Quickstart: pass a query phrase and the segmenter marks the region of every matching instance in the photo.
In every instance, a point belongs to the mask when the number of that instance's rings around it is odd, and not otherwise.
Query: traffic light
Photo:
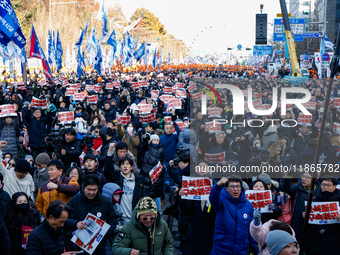
[[[267,44],[267,14],[256,14],[256,38],[255,43],[256,45],[260,45]]]

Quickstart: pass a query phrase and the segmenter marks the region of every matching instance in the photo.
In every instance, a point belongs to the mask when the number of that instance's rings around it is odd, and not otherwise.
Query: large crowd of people
[[[273,78],[263,69],[253,70],[235,66],[188,66],[165,70],[160,74],[142,70],[129,73],[120,70],[112,74],[100,75],[89,73],[79,79],[73,74],[55,76],[53,80],[42,82],[38,74],[30,76],[27,86],[5,81],[0,88],[0,106],[15,105],[15,111],[0,110],[0,240],[2,247],[0,254],[56,254],[71,255],[83,250],[71,240],[76,231],[87,229],[86,216],[90,213],[108,224],[109,228],[92,254],[170,255],[176,252],[187,255],[230,254],[298,254],[301,245],[305,213],[305,205],[309,192],[313,192],[313,202],[336,202],[339,208],[340,194],[337,188],[340,156],[340,132],[337,125],[340,121],[339,83],[334,80],[329,110],[324,108],[328,80],[310,79],[300,84],[293,84],[280,78]],[[306,254],[340,254],[340,224],[308,224],[305,248]],[[246,106],[244,115],[233,115],[233,92],[224,88],[210,89],[217,83],[232,85],[243,91],[251,90],[255,107],[264,110],[277,99],[278,105],[271,115],[260,116],[253,114]],[[296,105],[287,105],[286,115],[281,112],[281,89],[299,86],[311,92],[311,99],[306,108],[312,115],[305,116]],[[210,178],[212,186],[207,192],[209,199],[183,199],[188,194],[182,182],[183,177]],[[254,207],[245,194],[249,191],[270,191],[272,199],[268,212]],[[313,167],[322,116],[327,117],[319,168]],[[178,222],[178,230],[169,225],[165,217],[175,217]],[[300,93],[286,93],[288,99],[300,99],[305,96]],[[208,97],[206,106],[201,102],[202,93]],[[162,202],[170,200],[170,207],[165,209]],[[273,88],[278,88],[278,95],[273,95]],[[313,176],[317,178],[315,185],[311,185]],[[291,220],[286,220],[288,207]],[[274,172],[267,172],[267,169],[280,169]],[[174,245],[174,239],[179,240],[179,245]],[[244,92],[246,104],[249,95]]]

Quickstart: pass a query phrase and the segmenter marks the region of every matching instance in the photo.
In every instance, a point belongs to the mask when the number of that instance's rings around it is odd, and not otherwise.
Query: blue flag
[[[13,41],[20,49],[24,47],[26,44],[26,39],[23,33],[15,12],[13,8],[10,0],[1,0],[0,5],[1,29],[0,27],[0,42],[6,45],[11,41]]]
[[[169,64],[171,60],[170,57],[170,51],[168,54],[168,64]]]
[[[113,47],[113,56],[114,56],[117,49],[117,43],[116,38],[115,31],[113,28],[113,30],[107,41],[107,43]]]
[[[57,36],[56,53],[57,70],[58,74],[59,72],[59,71],[62,67],[62,57],[63,53],[61,41],[59,35],[59,31],[57,31]]]
[[[144,57],[145,51],[145,43],[144,43],[134,52],[134,56],[137,61],[139,61],[142,57],[143,55]]]
[[[78,48],[77,59],[78,64],[77,68],[78,78],[80,79],[83,74],[84,74],[83,70],[85,67],[84,55],[83,54],[85,53],[81,53],[81,49],[80,47]]]
[[[133,57],[133,50],[135,46],[135,45],[132,40],[128,32],[126,32],[123,43],[122,44],[122,50],[124,61],[124,63],[126,66],[131,64]]]
[[[103,41],[108,35],[108,29],[107,14],[107,10],[105,8],[105,0],[103,0],[102,10],[103,14],[103,18],[102,21],[103,25],[102,30],[102,34],[100,40],[101,41]]]
[[[94,68],[97,72],[99,74],[101,73],[101,69],[102,57],[101,46],[99,41],[98,40],[96,47],[96,52],[97,54],[94,60]]]
[[[83,42],[84,39],[87,31],[89,20],[88,20],[85,26],[85,27],[82,32],[80,36],[73,49],[79,48]]]
[[[333,52],[334,50],[334,44],[330,41],[328,37],[322,29],[324,39],[325,47],[326,47],[332,50]]]
[[[321,53],[322,65],[324,63],[323,56],[325,53],[325,46],[323,38],[321,38],[320,43],[320,55]]]
[[[157,65],[157,49],[155,49],[155,50],[152,62],[152,68],[155,68]]]

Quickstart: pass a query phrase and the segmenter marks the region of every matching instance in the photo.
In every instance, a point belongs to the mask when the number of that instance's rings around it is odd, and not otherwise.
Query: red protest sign
[[[98,101],[98,96],[97,95],[93,95],[91,96],[87,96],[87,102],[90,104],[97,103]]]
[[[78,90],[81,88],[81,84],[69,84],[69,88],[74,88]]]
[[[316,105],[316,103],[314,102],[305,102],[307,103],[302,103],[303,106],[308,109],[315,109]]]
[[[175,93],[176,97],[185,98],[186,96],[186,92],[182,90],[178,89],[177,89]]]
[[[132,88],[139,88],[138,82],[132,82],[131,84]]]
[[[131,118],[131,116],[117,116],[117,120],[119,124],[123,124],[125,125],[129,123]]]
[[[225,161],[225,152],[220,152],[222,153],[213,154],[205,153],[205,160],[210,163],[221,163]]]
[[[168,107],[166,108],[171,109],[174,107],[176,109],[181,109],[181,103],[182,103],[180,98],[175,98],[171,99],[168,103]]]
[[[184,195],[181,196],[182,199],[195,200],[209,200],[209,195],[212,187],[212,183],[211,179],[205,178],[192,177],[182,176],[182,187],[184,191]]]
[[[260,93],[253,93],[253,98],[258,98],[256,99],[261,98],[262,98],[262,94]]]
[[[175,87],[176,85],[178,89],[183,88],[184,88],[184,84],[182,83],[176,83]]]
[[[138,85],[141,87],[147,87],[148,86],[147,81],[141,81],[137,83],[139,84]]]
[[[165,104],[169,103],[170,100],[176,97],[172,95],[162,95],[161,97],[160,95],[160,100],[164,102]]]
[[[164,87],[164,93],[172,93],[172,87]]]
[[[248,190],[245,192],[246,198],[246,199],[250,201],[255,209],[261,209],[261,212],[272,212],[272,210],[269,210],[269,204],[273,203],[272,202],[272,198],[271,191],[269,190],[259,191],[261,190]]]
[[[151,94],[152,93],[158,94],[156,95],[159,96],[159,91],[157,90],[151,90]]]
[[[210,107],[207,109],[208,115],[209,117],[216,116],[216,117],[220,117],[222,112],[222,108],[216,107]]]
[[[58,118],[59,122],[64,123],[72,123],[70,122],[74,121],[74,113],[69,111],[70,112],[62,112],[58,113]]]
[[[137,106],[140,114],[141,113],[150,113],[152,110],[152,105],[150,104],[139,104]]]
[[[75,88],[66,88],[66,91],[65,96],[72,96],[79,91]]]
[[[141,120],[142,124],[147,124],[151,122],[156,121],[156,116],[155,118],[156,114],[154,113],[149,113],[151,114],[142,115],[138,116],[140,117],[140,122]]]
[[[312,115],[309,115],[299,114],[298,119],[298,123],[311,123],[312,119]]]
[[[45,99],[41,100],[37,98],[33,97],[32,96],[31,106],[34,107],[44,108],[47,107],[47,100]]]
[[[182,129],[185,128],[185,123],[181,121],[182,122],[177,122],[177,124],[180,129],[180,130],[184,130]],[[175,131],[175,128],[174,129]]]
[[[47,85],[46,84],[46,80],[43,79],[43,80],[38,81],[38,85],[41,86]]]
[[[100,85],[95,85],[94,89],[96,93],[97,92],[100,92],[102,90],[102,86]]]
[[[1,117],[6,117],[13,116],[17,116],[16,109],[14,105],[11,105],[8,104],[4,105],[0,105],[0,111],[1,109],[0,116]]]
[[[196,100],[201,100],[202,98],[203,93],[201,92],[197,92],[199,93],[191,94],[191,97]]]
[[[197,88],[195,84],[191,84],[188,88],[187,86],[188,91],[190,92],[196,89],[197,89]]]
[[[339,133],[340,131],[340,123],[334,122],[333,125],[333,130],[336,134],[339,129]]]
[[[154,184],[158,179],[162,172],[163,168],[163,167],[159,161],[158,163],[149,173],[152,184]]]
[[[167,123],[172,123],[172,119],[171,116],[167,116],[165,117],[164,118],[164,122]]]
[[[338,221],[336,217],[339,213],[339,203],[338,201],[336,202],[312,202],[310,211],[309,224],[325,225],[338,223]],[[307,201],[305,201],[305,208],[307,208]]]
[[[84,93],[75,93],[73,96],[73,100],[80,101],[81,101],[85,100],[86,96],[86,94]]]
[[[86,85],[85,89],[87,90],[85,91],[94,91],[94,85]]]
[[[113,84],[111,83],[107,83],[105,87],[108,91],[109,89],[112,90],[113,88]]]
[[[209,131],[221,131],[221,124],[218,122],[210,121],[212,122],[207,122],[205,123],[205,127],[208,128]]]
[[[156,93],[152,92],[151,93],[151,98],[153,99],[157,99],[158,97],[158,95]]]

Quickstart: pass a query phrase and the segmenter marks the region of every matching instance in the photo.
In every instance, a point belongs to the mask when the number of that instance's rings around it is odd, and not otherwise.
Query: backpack
[[[293,207],[292,205],[292,201],[291,197],[287,200],[284,206],[282,205],[280,205],[280,207],[282,210],[282,214],[279,218],[278,216],[278,220],[286,223],[289,225],[293,224],[292,223],[292,218],[294,211],[296,203],[297,198],[299,193],[299,190],[297,190],[297,191],[294,198]]]

